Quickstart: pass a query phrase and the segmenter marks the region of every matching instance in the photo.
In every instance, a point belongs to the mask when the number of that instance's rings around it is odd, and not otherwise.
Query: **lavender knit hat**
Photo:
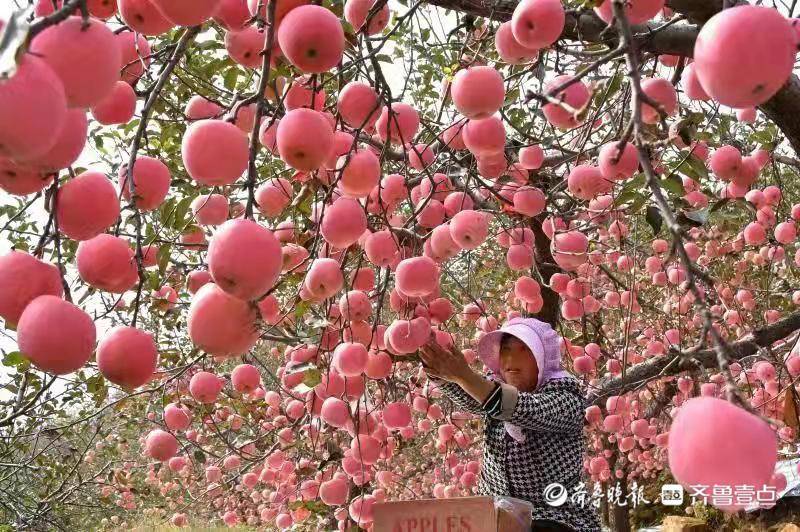
[[[497,379],[501,380],[499,356],[500,341],[504,333],[508,333],[525,343],[535,357],[539,372],[536,390],[552,379],[568,377],[570,375],[562,368],[558,333],[548,323],[532,318],[514,318],[505,323],[500,329],[486,334],[480,339],[477,351],[480,358]]]

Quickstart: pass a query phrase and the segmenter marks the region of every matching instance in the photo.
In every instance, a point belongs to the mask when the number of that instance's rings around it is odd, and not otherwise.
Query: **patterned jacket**
[[[571,496],[579,484],[585,481],[583,474],[583,458],[585,450],[585,440],[583,429],[586,400],[575,377],[550,380],[534,393],[526,393],[504,383],[499,384],[500,406],[496,408],[488,407],[491,397],[482,405],[456,384],[432,378],[442,391],[458,408],[484,417],[484,430],[485,442],[483,464],[477,489],[481,495],[509,496],[529,501],[534,505],[533,519],[550,519],[571,527],[578,532],[599,532],[601,528],[597,513],[591,502],[591,490],[585,487],[588,494],[583,505],[571,503]],[[560,505],[548,504],[544,495],[545,487],[552,483],[558,483],[566,487],[567,501]],[[520,427],[526,440],[519,443],[506,432],[504,420]]]

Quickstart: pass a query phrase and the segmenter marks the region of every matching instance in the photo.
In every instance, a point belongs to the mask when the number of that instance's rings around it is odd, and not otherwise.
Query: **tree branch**
[[[679,359],[696,361],[705,368],[714,369],[718,368],[717,353],[715,349],[706,349],[691,353],[687,353],[671,350],[668,355],[655,357],[627,369],[626,378],[616,377],[604,380],[595,390],[590,391],[589,398],[591,403],[601,405],[609,395],[620,395],[637,388],[644,382],[653,378],[678,374],[688,368]],[[739,341],[729,344],[731,359],[738,360],[757,354],[761,348],[769,347],[776,342],[784,339],[800,329],[800,312],[796,312],[771,324],[755,330],[749,335]]]
[[[245,211],[245,218],[253,219],[253,210],[256,203],[255,196],[255,188],[257,175],[256,160],[259,142],[259,135],[262,117],[264,113],[264,94],[269,81],[275,29],[274,19],[275,19],[276,2],[270,2],[267,8],[267,32],[266,30],[261,75],[256,96],[256,110],[250,139],[247,182],[248,198]]]
[[[86,0],[68,0],[61,8],[46,16],[41,18],[31,25],[29,31],[28,38],[31,39],[49,27],[57,24],[67,19],[79,9],[82,11],[86,8]]]
[[[158,80],[152,89],[141,113],[141,118],[135,135],[131,144],[129,161],[126,170],[127,185],[130,193],[130,201],[134,214],[136,226],[136,251],[135,256],[139,278],[134,304],[132,322],[132,327],[136,326],[142,289],[146,278],[144,273],[142,249],[142,231],[141,214],[136,205],[135,185],[133,176],[133,172],[141,142],[148,125],[150,114],[172,72],[180,60],[189,44],[200,31],[200,25],[186,29],[181,37],[172,55],[160,75]]]
[[[633,36],[640,50],[646,52],[692,57],[695,43],[700,27],[693,24],[674,24],[662,29],[660,23],[631,26]],[[778,126],[792,146],[796,153],[800,153],[800,80],[794,73],[777,94],[758,108]],[[560,39],[594,43],[603,43],[613,49],[618,43],[619,34],[591,11],[568,11],[566,15],[565,27]],[[513,0],[502,0],[495,2],[476,0],[428,0],[429,4],[499,21],[509,21],[518,2]],[[667,4],[677,13],[685,15],[690,22],[701,24],[722,9],[722,0],[670,0]],[[745,0],[736,0],[732,5],[746,4]]]

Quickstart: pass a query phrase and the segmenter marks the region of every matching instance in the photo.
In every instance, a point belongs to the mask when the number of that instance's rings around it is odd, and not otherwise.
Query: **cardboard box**
[[[407,501],[392,501],[374,504],[374,532],[531,532],[531,506],[528,502],[510,498],[496,498],[483,496],[443,499],[427,499]]]
[[[685,516],[666,516],[663,521],[661,527],[661,532],[708,532],[709,528],[703,519]]]

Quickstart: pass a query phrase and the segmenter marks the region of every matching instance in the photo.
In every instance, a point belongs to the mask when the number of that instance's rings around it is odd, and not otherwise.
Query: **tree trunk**
[[[542,228],[543,215],[532,219],[530,226],[534,234],[534,244],[535,262],[545,284],[541,288],[541,292],[543,303],[542,309],[534,315],[535,318],[548,323],[556,330],[560,314],[560,296],[555,292],[549,288],[550,279],[553,274],[558,273],[562,271],[554,262],[550,249],[550,240],[544,232]]]
[[[610,520],[609,507],[607,499],[604,496],[600,501],[600,512],[601,522],[602,526],[610,528],[611,525]],[[607,493],[608,486],[608,482],[602,482],[601,486],[603,493]]]
[[[627,477],[624,475],[622,479],[617,479],[620,484],[621,490],[621,494],[618,500],[627,504],[613,504],[613,528],[614,532],[630,532],[629,513],[629,505],[627,499],[628,490],[627,487]]]

